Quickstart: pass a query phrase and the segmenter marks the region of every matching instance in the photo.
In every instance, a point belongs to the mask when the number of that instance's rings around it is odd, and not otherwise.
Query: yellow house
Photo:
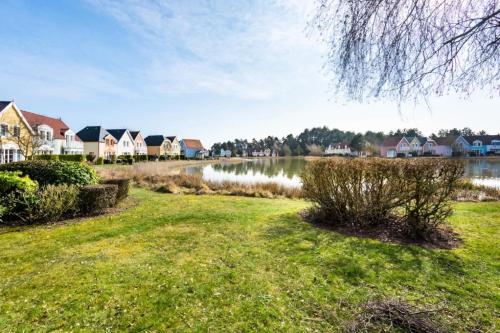
[[[0,101],[0,163],[7,163],[21,161],[27,157],[31,156],[35,142],[34,143],[35,137],[34,132],[20,110],[13,101]]]
[[[170,142],[167,138],[162,135],[149,135],[151,136],[147,136],[144,140],[146,142],[148,155],[152,156],[156,156],[158,157],[167,155],[167,152],[170,146]]]

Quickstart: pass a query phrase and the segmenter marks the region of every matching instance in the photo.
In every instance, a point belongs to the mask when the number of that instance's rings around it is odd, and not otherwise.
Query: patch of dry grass
[[[474,184],[468,179],[461,180],[453,197],[454,201],[470,201],[474,202],[489,201],[496,201],[500,200],[500,189],[486,186]]]

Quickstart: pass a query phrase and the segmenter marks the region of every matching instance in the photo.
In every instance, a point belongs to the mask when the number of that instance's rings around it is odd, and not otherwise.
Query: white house
[[[107,129],[107,132],[111,134],[117,140],[116,149],[116,156],[127,155],[135,155],[135,141],[131,134],[129,130],[125,129]]]
[[[220,153],[220,157],[224,157],[229,158],[233,155],[232,154],[231,150],[227,150],[221,149]]]
[[[325,155],[337,155],[348,156],[352,155],[352,151],[350,147],[346,144],[336,144],[332,145],[329,145],[325,151]]]
[[[72,129],[60,118],[54,118],[26,111],[21,111],[24,117],[34,131],[38,134],[39,138],[42,142],[35,152],[35,154],[84,154],[84,144]]]

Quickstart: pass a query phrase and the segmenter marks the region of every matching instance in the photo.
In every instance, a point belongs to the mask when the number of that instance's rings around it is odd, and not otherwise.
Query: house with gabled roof
[[[404,156],[408,156],[410,151],[410,143],[406,137],[387,137],[384,141],[381,147],[381,154],[380,152],[381,157],[396,157],[399,155],[403,154]]]
[[[174,158],[180,156],[181,152],[181,148],[180,143],[177,137],[175,136],[166,136],[166,137],[170,142],[170,147],[171,148],[167,149],[167,155]]]
[[[141,132],[139,131],[130,131],[131,136],[134,140],[134,148],[135,146],[134,153],[136,155],[147,155],[148,153],[147,149],[147,145]]]
[[[116,146],[116,155],[119,156],[125,155],[126,156],[130,156],[134,155],[135,151],[135,144],[134,139],[128,129],[107,129],[107,132],[111,134],[117,141]]]
[[[96,157],[102,157],[106,159],[111,159],[112,156],[116,156],[116,145],[118,140],[105,129],[101,126],[88,126],[81,130],[77,133],[78,137],[84,142],[84,155],[90,155]]]
[[[180,141],[181,149],[181,155],[185,158],[191,159],[195,158],[198,159],[202,159],[208,156],[207,150],[204,147],[200,140],[196,139],[183,139]]]
[[[35,154],[84,154],[84,144],[72,129],[60,118],[54,118],[23,110],[21,111],[33,130],[41,141],[40,146],[36,148]]]
[[[149,136],[148,136],[144,139],[146,143],[147,147],[147,152],[149,156],[154,156],[158,157],[163,156],[167,157],[167,150],[170,148],[171,144],[170,142],[165,136],[161,135],[151,135]]]
[[[33,138],[35,134],[21,110],[17,106],[14,101],[0,101],[0,164],[14,162],[23,160],[33,152],[27,147],[20,147],[21,141],[28,142]]]
[[[489,154],[500,154],[500,135],[478,135],[474,136],[467,136],[463,137],[469,144],[470,154],[474,156],[483,156]]]

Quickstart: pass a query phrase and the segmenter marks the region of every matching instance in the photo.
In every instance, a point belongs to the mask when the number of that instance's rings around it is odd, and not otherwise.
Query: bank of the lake
[[[357,312],[361,303],[378,296],[399,297],[429,309],[446,308],[438,316],[452,332],[493,331],[500,324],[496,315],[500,299],[499,235],[500,207],[497,203],[455,203],[456,213],[449,221],[464,239],[463,247],[453,250],[433,250],[412,246],[381,243],[374,240],[343,236],[305,223],[297,213],[309,204],[299,200],[161,194],[134,188],[128,203],[135,204],[121,213],[56,225],[17,229],[0,228],[0,331],[263,331],[339,331]]]

